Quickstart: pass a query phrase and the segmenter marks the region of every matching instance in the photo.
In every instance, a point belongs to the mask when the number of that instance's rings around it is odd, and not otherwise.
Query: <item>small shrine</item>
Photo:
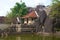
[[[36,16],[38,16],[36,11],[33,11],[22,17],[24,20],[24,24],[33,24],[35,19],[38,17]]]

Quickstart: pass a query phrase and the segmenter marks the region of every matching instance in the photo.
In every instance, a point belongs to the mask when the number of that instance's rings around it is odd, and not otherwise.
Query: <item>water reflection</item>
[[[0,36],[0,40],[48,40],[53,40],[53,37],[49,36],[45,36],[47,37],[44,36],[44,39],[43,38],[43,36],[39,35],[33,35],[33,36],[29,34],[27,35],[10,35],[6,37],[1,38]],[[54,39],[59,40],[60,40],[60,36],[59,39],[57,36],[57,38],[54,36]]]
[[[16,40],[21,40],[21,38],[22,37],[18,36],[17,35]]]

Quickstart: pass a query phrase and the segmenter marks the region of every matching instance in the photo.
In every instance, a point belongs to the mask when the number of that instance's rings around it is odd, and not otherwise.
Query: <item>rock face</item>
[[[53,29],[52,25],[53,27],[52,20],[52,19],[48,17],[47,16],[45,23],[44,22],[45,32],[52,32],[52,27]]]
[[[52,20],[53,19],[49,18],[50,7],[46,7],[43,5],[37,5],[36,8],[32,8],[30,7],[28,8],[30,13],[32,11],[35,9],[35,10],[39,16],[39,19],[37,16],[37,20],[36,18],[34,25],[36,26],[36,32],[40,32],[44,30],[45,33],[46,32],[52,32],[53,27],[51,26],[53,26],[52,21]],[[43,28],[44,26],[44,29]]]
[[[52,27],[53,29],[52,25],[53,27],[52,23],[52,19],[50,18],[49,17],[46,12],[45,9],[45,7],[41,5],[38,5],[35,10],[36,10],[39,16],[39,19],[37,18],[38,19],[40,24],[39,25],[41,26],[37,27],[36,31],[37,29],[38,33],[40,28],[40,31],[43,31],[44,30],[44,32],[52,32]],[[44,25],[44,29],[43,28]],[[48,14],[49,14],[49,13],[48,12]]]

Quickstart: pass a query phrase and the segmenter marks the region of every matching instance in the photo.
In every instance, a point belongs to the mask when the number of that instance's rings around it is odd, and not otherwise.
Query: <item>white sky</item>
[[[14,6],[16,2],[20,2],[20,0],[0,0],[0,16],[5,16],[7,13],[7,11],[10,11],[10,8],[14,7]],[[46,5],[44,6],[50,5],[51,1],[52,0],[23,0],[21,1],[25,2],[26,5],[30,7],[34,7],[39,4],[41,4]]]

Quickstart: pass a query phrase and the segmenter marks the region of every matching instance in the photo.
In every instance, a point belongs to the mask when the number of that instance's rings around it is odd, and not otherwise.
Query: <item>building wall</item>
[[[32,18],[28,18],[28,20],[26,19],[24,20],[24,24],[29,24],[27,25],[32,24],[36,21],[33,19],[32,21]]]

